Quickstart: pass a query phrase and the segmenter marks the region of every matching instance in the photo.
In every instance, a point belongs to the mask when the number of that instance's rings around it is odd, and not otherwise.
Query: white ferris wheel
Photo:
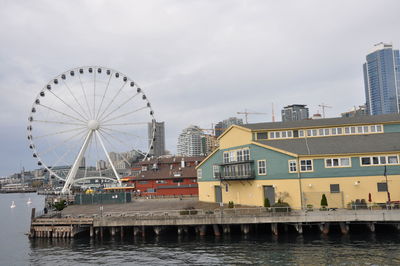
[[[76,68],[60,74],[43,87],[34,101],[28,120],[28,133],[29,147],[33,153],[33,157],[37,159],[37,164],[47,170],[51,178],[56,178],[65,182],[61,193],[69,193],[72,186],[93,180],[107,180],[121,184],[118,168],[128,167],[133,160],[138,159],[144,160],[148,157],[155,139],[155,118],[151,105],[144,92],[138,84],[122,73],[109,68],[94,66]]]

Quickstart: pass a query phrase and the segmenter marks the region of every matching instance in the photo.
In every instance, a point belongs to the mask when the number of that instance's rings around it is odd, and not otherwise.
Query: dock
[[[275,208],[236,206],[232,208],[225,206],[220,207],[216,204],[199,203],[194,200],[146,200],[125,204],[97,206],[99,205],[90,205],[70,206],[61,212],[51,213],[44,215],[38,215],[32,210],[30,238],[66,238],[75,237],[83,233],[95,238],[102,239],[104,235],[126,237],[144,237],[149,234],[154,235],[159,235],[165,232],[174,232],[179,235],[184,234],[197,234],[201,236],[212,234],[217,237],[223,234],[228,234],[233,230],[238,231],[243,234],[247,234],[259,227],[267,228],[275,236],[289,230],[302,234],[305,228],[315,227],[323,234],[329,234],[332,228],[339,231],[343,234],[348,234],[353,226],[362,227],[371,232],[375,231],[376,225],[382,225],[391,227],[395,230],[400,230],[400,210],[390,208],[377,210],[373,209],[365,209],[349,210],[345,209],[329,210],[293,210],[281,208]]]

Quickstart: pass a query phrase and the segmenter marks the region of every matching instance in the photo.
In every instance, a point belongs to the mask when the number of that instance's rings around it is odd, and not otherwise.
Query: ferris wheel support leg
[[[83,145],[80,150],[77,157],[76,157],[75,161],[68,174],[63,188],[61,192],[63,194],[69,193],[70,192],[70,188],[72,184],[77,172],[79,168],[80,163],[87,148],[89,144],[93,134],[93,130],[90,130],[87,135],[83,144]]]
[[[122,185],[118,172],[117,172],[115,167],[106,149],[102,139],[97,130],[95,133],[98,138],[104,152],[107,158],[108,162],[109,162],[116,177],[119,185],[120,186]]]

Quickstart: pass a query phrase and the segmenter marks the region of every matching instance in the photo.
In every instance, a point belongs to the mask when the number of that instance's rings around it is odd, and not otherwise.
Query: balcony
[[[222,180],[250,180],[255,179],[255,173],[253,165],[254,161],[240,161],[242,162],[237,162],[227,163],[220,165],[220,173],[218,173],[216,178]]]

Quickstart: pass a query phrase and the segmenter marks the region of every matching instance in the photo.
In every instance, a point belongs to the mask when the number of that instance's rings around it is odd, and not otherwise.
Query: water
[[[118,238],[112,240],[107,238],[102,241],[94,241],[89,238],[73,239],[41,239],[29,240],[25,234],[29,228],[30,207],[35,207],[39,210],[43,208],[43,197],[32,194],[0,194],[0,210],[2,214],[0,220],[0,265],[91,265],[95,264],[110,265],[174,265],[178,264],[217,265],[257,264],[272,265],[400,265],[400,234],[395,231],[379,232],[379,227],[377,233],[357,232],[347,236],[343,236],[338,233],[333,233],[325,237],[316,232],[305,233],[303,236],[292,233],[274,237],[267,233],[253,234],[246,237],[238,235],[226,236],[219,238],[211,236],[202,239],[193,235],[181,237],[174,235],[166,235],[158,237],[148,236],[145,240],[139,239],[122,241]],[[29,196],[33,202],[31,206],[26,206]],[[13,210],[9,207],[14,199],[16,206]]]

